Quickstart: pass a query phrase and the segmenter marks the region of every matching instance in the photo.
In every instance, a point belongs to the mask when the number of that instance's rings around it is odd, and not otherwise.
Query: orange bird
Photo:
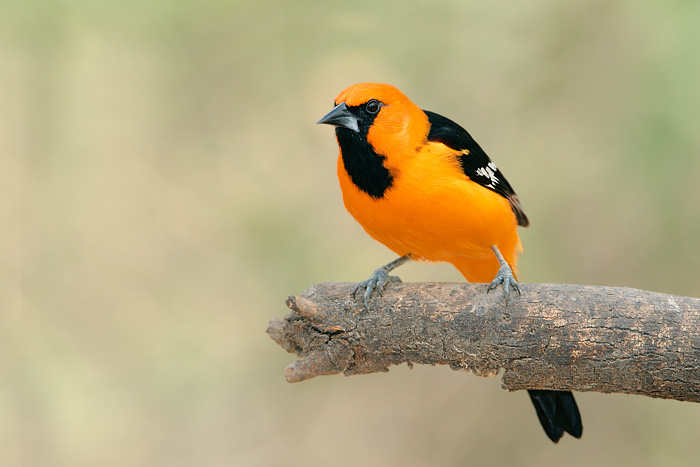
[[[386,84],[364,83],[351,86],[340,93],[335,100],[335,107],[317,123],[335,125],[340,152],[337,169],[345,207],[369,235],[398,254],[399,258],[377,269],[368,280],[359,283],[353,295],[364,288],[363,301],[366,306],[374,291],[380,293],[387,283],[400,280],[388,273],[409,260],[449,262],[454,265],[469,282],[490,282],[487,292],[502,284],[507,304],[510,287],[521,293],[516,277],[517,256],[521,246],[516,226],[528,227],[529,223],[516,194],[502,173],[465,129],[441,115],[420,109],[395,87]],[[553,442],[557,442],[565,431],[576,437],[581,437],[582,427],[578,408],[570,391],[528,390],[544,430]]]

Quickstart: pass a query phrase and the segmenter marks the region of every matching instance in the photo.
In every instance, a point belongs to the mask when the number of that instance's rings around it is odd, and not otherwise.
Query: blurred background
[[[529,2],[376,2],[161,0],[5,0],[0,5],[0,211],[2,216],[0,352],[0,464],[33,466],[524,465],[695,465],[700,455],[700,405],[633,396],[578,393],[585,429],[581,441],[566,437],[556,446],[545,437],[526,394],[501,391],[499,378],[484,378],[439,367],[393,368],[388,374],[325,377],[293,385],[284,382],[283,368],[294,360],[264,333],[269,319],[286,315],[285,298],[321,281],[359,281],[394,255],[370,239],[344,210],[335,174],[337,151],[332,128],[315,125],[340,90],[359,81],[394,83],[421,107],[441,113],[468,128],[513,184],[532,223],[520,232],[525,249],[519,265],[524,282],[561,282],[626,286],[699,297],[700,256],[700,3],[693,1],[534,0]],[[451,266],[413,263],[399,270],[404,281],[462,281]]]

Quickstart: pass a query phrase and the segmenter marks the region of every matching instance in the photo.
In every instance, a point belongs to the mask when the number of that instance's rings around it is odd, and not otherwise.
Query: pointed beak
[[[341,102],[332,110],[318,121],[317,124],[327,124],[350,129],[356,132],[359,132],[358,122],[356,117],[348,109],[345,102]]]

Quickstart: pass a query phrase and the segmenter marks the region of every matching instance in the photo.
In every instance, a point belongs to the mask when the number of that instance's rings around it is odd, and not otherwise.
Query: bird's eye
[[[379,110],[381,106],[381,103],[375,99],[371,99],[373,100],[368,101],[365,108],[368,113],[372,114],[376,114]]]

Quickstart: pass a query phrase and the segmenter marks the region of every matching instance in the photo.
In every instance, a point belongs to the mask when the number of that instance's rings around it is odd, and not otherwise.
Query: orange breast
[[[490,282],[496,274],[499,265],[490,245],[496,245],[515,273],[520,244],[515,216],[507,200],[494,192],[468,179],[462,172],[455,154],[440,143],[429,143],[413,155],[402,160],[400,169],[389,167],[394,179],[393,185],[381,199],[375,199],[362,192],[353,184],[344,168],[342,158],[338,158],[338,174],[346,208],[371,236],[385,245],[399,255],[411,254],[417,260],[450,262],[471,282]]]

